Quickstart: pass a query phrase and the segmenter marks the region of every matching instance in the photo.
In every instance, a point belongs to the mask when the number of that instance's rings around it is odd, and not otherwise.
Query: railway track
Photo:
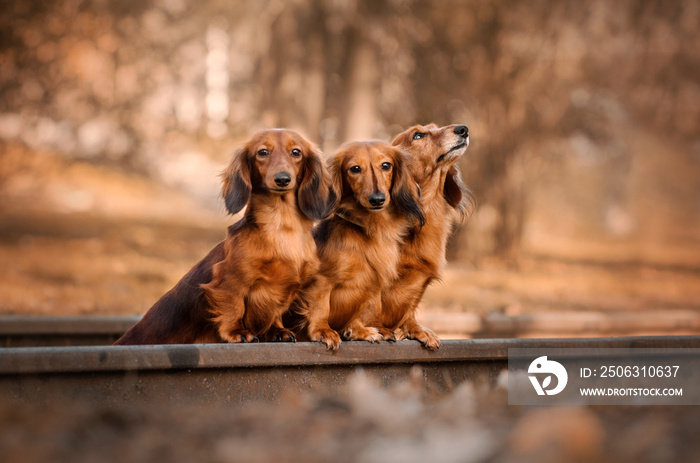
[[[538,338],[567,337],[700,335],[700,312],[689,309],[628,312],[587,312],[583,311],[530,313],[518,315],[491,313],[484,315],[472,313],[428,312],[421,314],[421,321],[435,330],[442,336],[449,339],[474,338]],[[0,347],[69,346],[98,345],[110,345],[139,320],[139,316],[17,316],[0,315]]]
[[[112,345],[123,333],[140,320],[140,316],[24,316],[0,315],[0,347],[78,346],[91,345]]]
[[[607,337],[599,338],[445,340],[441,350],[429,352],[413,341],[376,344],[346,341],[335,355],[317,343],[287,343],[129,346],[108,345],[134,321],[111,317],[92,318],[87,324],[67,318],[35,320],[31,334],[21,319],[4,317],[0,321],[0,332],[8,346],[34,344],[63,342],[65,346],[21,347],[0,347],[0,396],[17,403],[39,403],[60,400],[75,400],[85,403],[120,405],[130,403],[247,403],[252,401],[277,402],[291,395],[308,394],[334,396],[345,394],[349,378],[359,372],[383,385],[390,385],[421,374],[426,394],[437,395],[451,391],[458,384],[467,381],[493,387],[500,373],[507,368],[508,348],[606,347],[611,348],[700,348],[700,336]],[[98,345],[77,346],[70,343],[100,340],[108,341]]]

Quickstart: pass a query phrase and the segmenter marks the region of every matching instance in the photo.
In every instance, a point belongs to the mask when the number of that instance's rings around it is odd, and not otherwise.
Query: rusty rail
[[[0,315],[0,347],[66,346],[97,345],[110,345],[142,317],[136,316],[26,316]]]
[[[420,314],[421,321],[438,332],[455,335],[484,338],[489,337],[568,337],[656,335],[700,335],[700,311],[689,309],[670,309],[668,310],[648,310],[607,312],[595,311],[556,311],[538,312],[510,315],[499,313],[488,313],[483,315],[466,312],[427,312]]]
[[[688,309],[659,311],[615,312],[539,312],[516,315],[492,314],[423,312],[420,320],[446,338],[527,338],[623,336],[700,335],[700,312]],[[61,316],[43,317],[21,316],[0,316],[0,346],[9,347],[106,345],[111,344],[141,318],[137,316]]]
[[[508,348],[603,347],[700,348],[700,336],[674,337],[642,337],[626,338],[447,340],[438,352],[429,352],[413,341],[376,344],[346,341],[335,355],[316,343],[298,343],[131,346],[10,348],[0,349],[0,396],[19,403],[40,403],[65,399],[100,404],[168,402],[177,403],[243,403],[256,400],[278,401],[289,395],[309,393],[333,396],[346,392],[348,381],[360,368],[368,377],[387,385],[409,377],[416,366],[420,368],[427,394],[442,393],[465,381],[493,385],[500,372],[507,367]]]

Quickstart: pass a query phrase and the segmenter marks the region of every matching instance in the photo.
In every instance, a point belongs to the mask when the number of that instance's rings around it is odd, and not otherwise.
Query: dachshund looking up
[[[447,240],[455,222],[463,221],[472,211],[474,204],[472,193],[463,184],[457,162],[467,149],[469,142],[468,128],[464,125],[452,125],[441,127],[431,124],[427,126],[415,126],[396,136],[391,144],[409,153],[410,159],[410,172],[422,191],[420,200],[425,216],[425,225],[421,228],[415,226],[401,246],[398,268],[398,277],[382,291],[382,325],[389,330],[398,330],[400,337],[417,340],[430,350],[440,348],[441,342],[433,331],[420,325],[415,317],[417,307],[426,289],[431,282],[439,278],[446,262],[445,255]]]

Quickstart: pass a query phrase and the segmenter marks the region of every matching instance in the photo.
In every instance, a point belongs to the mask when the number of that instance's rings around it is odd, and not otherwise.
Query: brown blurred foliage
[[[449,257],[476,260],[490,256],[514,260],[523,254],[580,260],[640,262],[695,268],[700,254],[700,86],[699,7],[697,1],[521,1],[318,0],[229,2],[224,0],[68,1],[57,3],[12,0],[3,3],[0,19],[0,188],[11,198],[17,182],[10,181],[18,171],[34,171],[28,150],[125,169],[184,189],[206,206],[217,208],[215,176],[229,149],[258,127],[285,126],[302,130],[329,153],[346,140],[361,138],[389,139],[412,123],[466,123],[471,127],[472,145],[462,163],[465,178],[474,191],[481,208],[453,240]]]

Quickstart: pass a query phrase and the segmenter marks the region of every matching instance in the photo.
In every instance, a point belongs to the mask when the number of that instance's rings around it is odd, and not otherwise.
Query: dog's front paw
[[[378,343],[381,342],[384,338],[377,328],[371,327],[366,329],[369,331],[365,334],[364,340],[374,343]]]
[[[343,332],[343,338],[349,340],[362,340],[367,341],[373,343],[378,343],[382,341],[383,337],[377,329],[373,327],[357,326],[351,327],[353,328],[347,327]]]
[[[394,331],[384,327],[379,327],[381,328],[377,328],[379,332],[382,337],[382,340],[392,342],[396,342],[397,338]]]
[[[327,350],[329,350],[336,352],[340,346],[341,340],[340,335],[336,331],[332,329],[320,329],[309,333],[309,336],[312,341],[321,342],[327,345]]]
[[[427,328],[419,328],[411,331],[408,335],[409,339],[414,339],[418,341],[426,348],[432,351],[434,351],[440,348],[442,344],[440,338],[431,330]]]
[[[230,332],[228,336],[225,340],[231,343],[242,343],[259,342],[258,336],[253,335],[250,331],[243,329],[238,329]]]
[[[266,335],[266,340],[273,342],[296,342],[296,338],[292,331],[287,329],[283,328],[272,327]]]

